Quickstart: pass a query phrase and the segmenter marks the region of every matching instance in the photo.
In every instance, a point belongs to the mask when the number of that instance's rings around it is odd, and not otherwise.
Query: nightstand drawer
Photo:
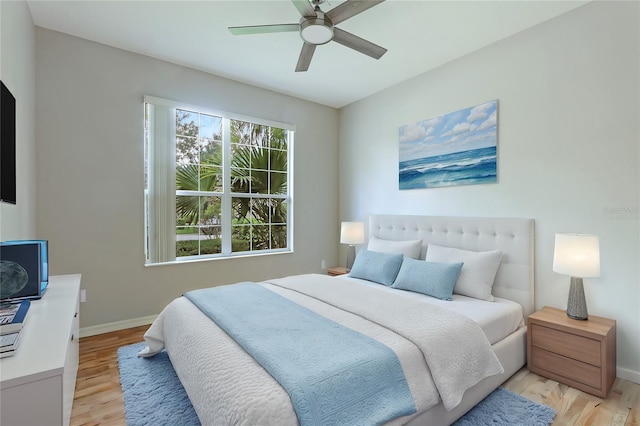
[[[561,355],[598,367],[601,367],[601,352],[600,341],[564,332],[551,328],[533,324],[531,328],[534,346]]]
[[[534,367],[540,368],[552,373],[584,384],[593,388],[601,389],[601,369],[589,364],[581,362],[577,362],[573,359],[561,356],[551,352],[535,347],[532,350],[532,357],[531,362]]]

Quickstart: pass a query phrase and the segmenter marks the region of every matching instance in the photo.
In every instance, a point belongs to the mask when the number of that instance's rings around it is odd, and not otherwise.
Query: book
[[[13,355],[17,349],[20,339],[21,331],[9,334],[0,335],[0,358],[8,356]]]
[[[30,300],[24,300],[20,302],[14,303],[4,304],[0,306],[0,335],[14,333],[20,331],[26,321],[30,306]]]

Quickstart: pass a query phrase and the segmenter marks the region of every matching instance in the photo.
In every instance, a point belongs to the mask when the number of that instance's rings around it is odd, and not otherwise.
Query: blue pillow
[[[394,288],[422,293],[443,300],[452,300],[453,290],[461,270],[463,263],[437,263],[417,260],[409,258],[405,258],[395,281],[392,286]]]
[[[363,279],[382,284],[388,286],[392,285],[399,271],[403,261],[403,255],[399,254],[383,253],[361,249],[358,253],[350,272],[350,277]]]

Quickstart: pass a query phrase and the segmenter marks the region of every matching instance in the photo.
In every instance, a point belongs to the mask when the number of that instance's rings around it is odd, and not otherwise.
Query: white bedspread
[[[384,343],[397,353],[419,412],[427,410],[442,400],[445,407],[449,410],[458,404],[465,390],[484,378],[501,372],[502,368],[480,328],[467,317],[438,308],[428,309],[418,301],[395,295],[356,283],[347,284],[343,281],[322,275],[311,274],[274,280],[262,285],[296,302],[333,320]],[[149,347],[145,355],[152,355],[166,347],[175,369],[202,423],[206,425],[222,424],[247,425],[279,425],[298,424],[288,396],[281,386],[229,337],[185,298],[177,298],[166,307],[144,336]],[[394,425],[406,423],[413,416],[407,416],[388,423]],[[450,328],[452,324],[465,330],[451,333]]]

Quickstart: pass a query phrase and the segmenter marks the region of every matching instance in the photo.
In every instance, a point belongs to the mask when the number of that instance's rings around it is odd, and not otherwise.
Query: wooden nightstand
[[[328,269],[328,275],[332,276],[336,276],[341,275],[348,274],[349,272],[346,267],[333,267]]]
[[[606,397],[616,377],[616,321],[591,315],[587,321],[572,320],[566,316],[566,311],[550,307],[545,307],[528,317],[527,346],[528,369],[532,372],[549,378],[602,398]]]

